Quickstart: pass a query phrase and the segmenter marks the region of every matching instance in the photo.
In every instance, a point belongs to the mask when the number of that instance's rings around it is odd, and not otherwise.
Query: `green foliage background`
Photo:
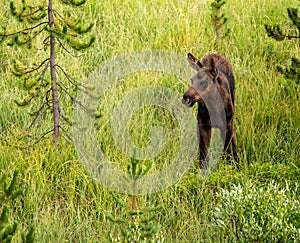
[[[250,182],[258,189],[270,181],[274,181],[283,187],[289,182],[289,190],[284,191],[288,195],[290,190],[295,190],[299,193],[296,185],[300,177],[300,121],[299,86],[291,80],[287,80],[276,71],[277,65],[291,57],[299,55],[299,43],[295,41],[287,41],[277,42],[267,37],[263,24],[277,22],[290,28],[285,6],[300,7],[294,0],[228,1],[222,10],[228,18],[226,27],[230,30],[225,38],[216,41],[210,15],[210,2],[195,0],[140,1],[136,0],[122,1],[103,1],[89,0],[85,6],[72,10],[68,7],[64,10],[72,16],[80,15],[89,22],[95,21],[96,40],[93,47],[77,59],[58,53],[57,58],[77,80],[85,80],[92,71],[107,60],[121,54],[144,49],[161,49],[185,55],[188,51],[200,57],[212,52],[218,52],[226,56],[233,63],[236,79],[236,113],[235,122],[237,141],[242,167],[240,172],[228,165],[222,164],[208,178],[202,178],[196,168],[187,173],[177,184],[160,193],[139,198],[142,207],[162,205],[163,209],[157,213],[160,227],[159,238],[169,242],[211,242],[227,239],[229,232],[216,229],[214,216],[211,212],[224,201],[218,192],[223,188],[230,191],[238,183],[243,186]],[[107,189],[96,183],[83,168],[72,144],[62,141],[59,147],[52,147],[51,141],[44,141],[32,147],[24,148],[25,130],[32,118],[26,110],[15,105],[13,101],[26,96],[26,92],[21,90],[21,85],[11,72],[13,59],[25,63],[37,63],[44,58],[45,53],[37,40],[33,49],[0,46],[0,173],[13,174],[14,168],[20,171],[19,184],[23,191],[22,195],[17,199],[10,219],[19,221],[18,231],[12,240],[18,243],[21,239],[21,234],[31,222],[35,225],[35,242],[105,242],[109,230],[113,236],[117,226],[105,218],[106,212],[121,217],[126,214]],[[154,73],[144,73],[128,76],[103,97],[103,104],[113,104],[122,98],[123,94],[135,88],[151,84],[158,84],[183,93],[187,87],[182,81],[168,75]],[[125,165],[129,159],[116,150],[108,128],[104,125],[100,128],[99,137],[108,157],[115,161],[122,161]],[[12,29],[22,28],[9,14],[9,2],[4,2],[0,10],[0,23]],[[145,146],[148,142],[140,134],[147,136],[147,129],[141,126],[132,131],[137,143]],[[170,129],[173,125],[172,117],[159,112],[150,124],[156,124],[163,116],[165,128]],[[104,124],[110,115],[110,109],[103,106],[103,116],[98,123]],[[160,161],[172,160],[172,152],[165,151]],[[141,121],[143,114],[137,114],[136,120]],[[272,194],[272,189],[263,192]]]

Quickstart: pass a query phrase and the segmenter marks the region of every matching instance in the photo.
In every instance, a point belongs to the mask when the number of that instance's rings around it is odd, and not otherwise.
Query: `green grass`
[[[226,233],[216,230],[211,213],[220,201],[217,195],[221,188],[232,189],[234,184],[248,185],[249,181],[259,188],[270,181],[274,181],[283,186],[287,182],[294,188],[300,177],[300,118],[299,87],[276,72],[276,65],[284,62],[289,57],[299,55],[299,43],[295,41],[276,42],[268,38],[264,29],[264,24],[278,21],[284,25],[289,26],[285,7],[300,5],[291,0],[228,1],[223,10],[229,18],[226,27],[230,30],[228,36],[216,43],[213,27],[210,22],[209,1],[190,0],[146,1],[104,1],[88,0],[88,4],[79,10],[87,21],[95,21],[96,42],[92,48],[76,59],[61,53],[57,55],[58,61],[67,67],[68,71],[79,80],[85,80],[98,66],[116,56],[134,51],[148,49],[164,50],[177,53],[183,56],[190,52],[200,57],[212,52],[218,52],[226,56],[232,62],[236,78],[236,103],[235,124],[239,154],[242,167],[240,171],[229,165],[222,163],[209,177],[203,178],[195,165],[178,183],[159,193],[139,197],[139,208],[161,205],[163,209],[157,212],[157,222],[160,228],[157,238],[164,238],[166,242],[213,242],[226,240]],[[47,52],[8,47],[4,44],[0,46],[1,62],[0,97],[0,172],[12,175],[15,168],[20,170],[19,185],[24,191],[11,210],[11,220],[19,220],[19,230],[12,242],[21,242],[21,234],[28,226],[31,221],[34,225],[36,242],[106,242],[109,230],[116,238],[120,228],[105,217],[107,213],[130,220],[127,215],[128,209],[120,206],[113,197],[109,189],[97,183],[84,168],[73,145],[62,140],[59,147],[54,147],[47,139],[29,148],[23,148],[26,135],[25,131],[32,118],[27,114],[31,107],[21,108],[16,106],[14,100],[26,96],[18,81],[11,73],[12,60],[16,59],[22,63],[33,63],[43,59]],[[119,167],[124,169],[131,159],[120,151],[114,143],[110,129],[109,122],[114,104],[135,89],[149,85],[158,85],[170,88],[182,94],[188,86],[184,82],[169,74],[140,72],[126,77],[104,94],[99,106],[104,116],[98,121],[99,131],[98,138],[107,156]],[[153,126],[163,126],[166,130],[166,148],[154,162],[154,169],[159,169],[162,164],[171,162],[178,142],[172,140],[172,134],[179,129],[175,119],[168,113],[148,107],[136,113],[130,125],[133,142],[142,147],[149,145],[149,129]],[[16,23],[6,11],[9,3],[5,3],[0,12],[0,22],[17,29]],[[130,201],[130,196],[120,195],[123,200]],[[41,124],[46,128],[51,122],[46,121]],[[64,7],[64,11],[70,11],[69,7]],[[74,9],[71,15],[77,15]]]

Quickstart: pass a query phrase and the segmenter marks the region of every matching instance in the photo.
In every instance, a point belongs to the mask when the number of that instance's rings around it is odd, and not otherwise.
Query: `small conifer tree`
[[[89,33],[94,24],[90,23],[86,24],[86,20],[80,18],[72,19],[66,14],[61,13],[58,6],[54,7],[54,2],[74,7],[78,7],[86,3],[87,0],[51,0],[43,1],[38,5],[32,5],[24,0],[22,0],[21,6],[16,6],[14,1],[10,1],[10,13],[23,27],[19,30],[11,30],[2,25],[2,31],[0,31],[0,42],[7,41],[8,46],[16,46],[32,48],[33,40],[41,40],[43,49],[47,54],[34,64],[22,66],[19,61],[14,61],[14,67],[13,74],[21,79],[24,87],[29,93],[25,99],[16,101],[17,105],[24,106],[35,101],[36,108],[32,113],[33,119],[29,127],[30,128],[39,126],[40,120],[48,113],[52,114],[53,122],[53,126],[40,137],[43,137],[52,132],[53,134],[53,141],[57,142],[61,130],[68,134],[62,125],[71,123],[63,109],[62,102],[76,102],[75,95],[78,89],[88,92],[89,89],[69,76],[63,66],[59,64],[56,57],[60,49],[74,57],[76,56],[69,50],[79,51],[83,50],[91,46],[95,40],[94,35],[88,38],[84,38],[84,34]]]
[[[17,169],[14,173],[10,183],[8,183],[7,174],[3,174],[0,178],[0,242],[6,243],[11,242],[13,237],[16,232],[18,224],[18,221],[11,222],[9,219],[9,211],[12,204],[17,197],[19,197],[23,190],[17,187],[17,179],[18,173]],[[22,238],[24,243],[29,243],[34,242],[34,229],[33,225],[30,225],[27,233],[22,233]]]
[[[286,33],[279,24],[271,25],[265,25],[265,28],[268,36],[276,40],[277,41],[289,40],[298,39],[300,45],[300,16],[297,8],[287,8],[288,17],[292,23],[292,24],[296,29],[295,33]],[[300,59],[295,57],[294,56],[291,60],[291,64],[289,67],[285,67],[279,66],[278,69],[286,78],[293,80],[297,83],[299,84],[300,82]]]
[[[139,199],[140,196],[134,194],[129,196],[127,201],[122,200],[119,196],[112,192],[112,195],[117,204],[127,212],[121,217],[116,217],[110,214],[106,214],[106,219],[107,219],[117,225],[119,229],[117,235],[110,231],[108,233],[108,238],[110,242],[152,242],[155,238],[159,237],[157,234],[159,230],[159,226],[157,222],[157,212],[163,208],[161,206],[141,208],[140,206]],[[139,180],[143,176],[147,174],[151,168],[152,164],[148,163],[145,167],[140,162],[132,158],[130,163],[127,168],[129,174],[133,180],[133,194],[135,191],[135,182]]]
[[[221,11],[222,7],[226,4],[226,1],[224,0],[215,0],[211,2],[211,20],[215,30],[216,39],[219,39],[221,36],[220,32],[221,30],[227,22],[228,21],[228,17],[223,13]],[[225,34],[226,36],[226,33]]]

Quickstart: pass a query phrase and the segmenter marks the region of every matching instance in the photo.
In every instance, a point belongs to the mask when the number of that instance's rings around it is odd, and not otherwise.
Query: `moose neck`
[[[209,97],[203,98],[203,101],[205,101],[201,104],[204,104],[208,112],[210,121],[211,121],[211,126],[214,127],[222,129],[224,128],[224,124],[226,124],[226,118],[225,114],[224,105],[221,97],[220,94],[217,89],[214,89],[213,94],[212,93]],[[199,105],[199,109],[201,109],[200,103]]]

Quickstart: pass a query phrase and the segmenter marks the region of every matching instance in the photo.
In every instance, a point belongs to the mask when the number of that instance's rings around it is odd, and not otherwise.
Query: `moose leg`
[[[210,142],[211,136],[211,127],[209,126],[202,126],[200,123],[198,126],[198,131],[199,149],[199,160],[200,166],[203,166],[206,158],[207,158],[208,154],[208,147]]]
[[[238,162],[238,158],[236,145],[236,141],[235,132],[233,131],[231,142],[232,150],[232,154],[235,161]]]
[[[226,156],[226,160],[229,161],[231,156],[233,156],[234,160],[237,161],[238,161],[238,159],[236,147],[235,135],[234,131],[234,127],[232,122],[231,122],[227,124],[226,134],[225,135],[224,148],[224,152]]]

